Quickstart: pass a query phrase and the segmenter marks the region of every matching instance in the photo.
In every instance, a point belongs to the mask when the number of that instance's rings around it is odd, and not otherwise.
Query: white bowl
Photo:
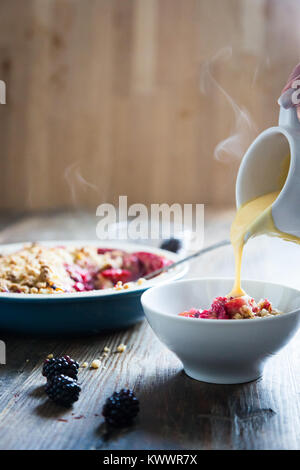
[[[215,297],[226,295],[232,287],[233,279],[207,279],[202,278],[178,281],[151,288],[142,295],[141,300],[146,316],[153,330],[161,341],[182,361],[186,374],[195,379],[206,382],[224,384],[242,383],[254,380],[261,376],[265,362],[289,342],[296,332],[300,324],[300,291],[282,285],[251,280],[243,281],[243,287],[249,295],[258,301],[262,298],[267,298],[272,302],[273,306],[285,313],[277,316],[245,320],[219,320],[197,319],[178,316],[180,312],[193,308],[208,308]]]

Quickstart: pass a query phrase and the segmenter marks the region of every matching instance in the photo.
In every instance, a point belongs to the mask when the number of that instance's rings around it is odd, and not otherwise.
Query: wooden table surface
[[[300,407],[299,400],[300,338],[299,333],[286,348],[268,362],[262,379],[248,384],[226,386],[201,383],[186,377],[179,360],[156,339],[146,321],[132,328],[114,333],[82,338],[50,339],[1,335],[7,346],[7,364],[0,367],[0,449],[234,449],[300,449]],[[95,239],[96,217],[83,213],[62,213],[14,219],[3,218],[0,224],[0,242],[46,239]],[[114,351],[121,342],[127,345],[126,353],[111,353],[103,363],[104,367],[98,370],[80,369],[79,379],[82,384],[82,392],[79,400],[69,411],[46,400],[43,390],[44,380],[41,374],[42,361],[50,353],[56,355],[69,354],[81,363],[99,357],[105,345]],[[300,287],[300,252],[298,248],[280,241],[262,237],[249,243],[246,250],[243,277],[271,280]],[[134,426],[107,436],[101,413],[103,402],[112,392],[123,387],[134,388],[140,400],[141,412]],[[231,276],[233,272],[233,258],[231,248],[227,247],[193,262],[188,276]],[[232,216],[232,211],[206,212],[205,239],[206,244],[227,236]]]

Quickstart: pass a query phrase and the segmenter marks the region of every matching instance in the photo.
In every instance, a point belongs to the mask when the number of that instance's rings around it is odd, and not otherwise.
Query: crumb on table
[[[91,366],[92,369],[96,369],[100,368],[101,364],[101,361],[98,359],[96,359],[92,361]]]

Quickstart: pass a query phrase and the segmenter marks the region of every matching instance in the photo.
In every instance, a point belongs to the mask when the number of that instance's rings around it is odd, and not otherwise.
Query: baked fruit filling
[[[214,299],[210,308],[206,310],[204,310],[193,308],[178,314],[181,316],[193,318],[230,320],[228,319],[251,319],[277,315],[282,313],[272,307],[272,304],[267,299],[263,299],[256,303],[254,299],[248,296],[238,297],[239,298],[229,297],[218,297]]]
[[[141,280],[146,275],[173,262],[166,258],[149,252],[139,252],[129,253],[121,250],[108,248],[98,248],[94,246],[76,247],[66,247],[62,246],[48,247],[37,244],[31,244],[14,253],[0,256],[0,292],[27,293],[54,293],[83,292],[115,287],[129,286],[129,283]]]

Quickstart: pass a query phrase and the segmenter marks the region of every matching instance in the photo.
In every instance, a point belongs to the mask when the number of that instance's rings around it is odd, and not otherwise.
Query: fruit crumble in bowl
[[[45,246],[37,243],[33,243],[15,251],[0,256],[0,293],[47,294],[56,294],[78,292],[87,292],[111,288],[123,287],[127,288],[139,286],[143,281],[143,277],[165,266],[172,264],[172,260],[161,254],[144,251],[128,252],[118,248],[101,248],[92,245],[84,246]]]
[[[123,328],[143,319],[143,312],[140,302],[140,296],[149,287],[182,277],[187,272],[187,266],[175,268],[148,281],[144,281],[144,276],[179,259],[178,255],[165,250],[144,246],[137,244],[108,242],[104,244],[87,241],[65,241],[61,242],[42,242],[30,244],[13,244],[0,246],[0,327],[2,331],[57,334],[76,333],[97,333],[105,329]]]
[[[143,293],[141,300],[148,322],[159,339],[179,358],[187,375],[197,380],[206,382],[228,384],[248,382],[261,376],[266,361],[287,344],[297,331],[300,325],[300,291],[283,285],[252,280],[243,281],[243,285],[249,297],[234,298],[220,297],[220,293],[229,292],[233,283],[233,279],[219,278],[201,278],[183,280],[154,287]],[[211,307],[204,311],[193,307],[198,305]]]
[[[282,312],[273,307],[270,301],[266,299],[261,299],[258,303],[252,298],[248,296],[236,297],[238,298],[230,297],[216,297],[213,301],[209,309],[203,309],[193,308],[183,312],[179,313],[180,316],[192,318],[196,318],[218,320],[230,320],[253,319],[267,317],[281,314]]]

